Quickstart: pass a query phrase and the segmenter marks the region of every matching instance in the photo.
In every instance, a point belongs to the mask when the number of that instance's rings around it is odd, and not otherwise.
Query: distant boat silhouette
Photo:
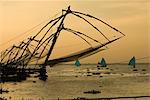
[[[79,60],[76,60],[75,64],[77,67],[81,66],[81,64]]]
[[[130,60],[128,64],[129,65],[134,67],[132,68],[135,68],[136,62],[136,60],[134,56],[133,56]]]
[[[10,91],[4,89],[0,89],[0,94],[7,93]]]
[[[107,66],[106,62],[104,58],[103,58],[98,62],[98,66],[96,67],[107,67]]]
[[[6,93],[10,92],[6,89],[3,89],[2,87],[2,83],[0,79],[0,86],[1,84],[0,90],[0,94]],[[0,100],[1,100],[1,99],[0,98]],[[2,98],[2,100],[3,100],[3,99]]]

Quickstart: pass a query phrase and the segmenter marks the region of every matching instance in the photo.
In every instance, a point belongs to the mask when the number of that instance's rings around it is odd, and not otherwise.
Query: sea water
[[[66,99],[71,99],[79,97],[92,98],[97,98],[114,97],[135,96],[150,96],[150,65],[148,64],[141,64],[136,66],[137,71],[133,71],[133,67],[126,65],[108,65],[108,69],[104,68],[100,70],[109,70],[110,73],[102,73],[98,75],[87,76],[87,71],[96,72],[100,71],[98,70],[97,69],[97,65],[91,64],[82,65],[79,67],[69,64],[71,65],[57,65],[51,68],[47,68],[47,72],[48,78],[46,81],[42,81],[37,78],[31,77],[24,81],[20,82],[7,82],[3,84],[2,85],[4,89],[8,89],[10,93],[5,93],[1,94],[1,97],[5,97],[9,100],[45,100]],[[85,91],[89,91],[90,90],[96,90],[101,92],[102,93],[94,94],[84,94]],[[149,100],[150,98],[145,98],[143,99],[138,99],[141,100]]]

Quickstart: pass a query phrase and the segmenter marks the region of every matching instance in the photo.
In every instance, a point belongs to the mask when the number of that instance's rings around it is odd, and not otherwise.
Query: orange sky
[[[149,47],[150,41],[150,22],[149,18],[150,14],[150,4],[149,0],[75,0],[39,0],[19,0],[21,1],[15,0],[10,0],[4,1],[6,0],[1,0],[0,2],[0,50],[2,50],[30,36],[35,33],[29,33],[25,35],[23,35],[23,33],[38,24],[49,18],[49,19],[53,18],[56,14],[61,12],[61,8],[62,9],[66,8],[69,5],[71,5],[71,9],[82,12],[91,14],[105,21],[118,29],[123,32],[127,36],[116,42],[109,45],[109,49],[87,58],[86,58],[80,61],[83,62],[90,63],[94,63],[96,62],[103,57],[109,62],[119,62],[130,59],[132,56],[136,56],[138,58],[149,56],[150,56],[150,45]],[[1,44],[5,43],[18,35],[22,36],[4,45],[1,45]],[[138,62],[150,62],[150,60],[142,60]],[[63,47],[62,50],[66,50],[65,45],[70,45],[68,44],[64,44],[64,49]]]

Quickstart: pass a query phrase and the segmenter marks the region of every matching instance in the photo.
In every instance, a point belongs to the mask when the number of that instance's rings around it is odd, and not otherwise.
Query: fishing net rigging
[[[59,64],[59,63],[72,61],[86,57],[87,57],[101,51],[105,50],[107,48],[102,48],[105,47],[109,44],[121,38],[125,35],[117,29],[113,27],[105,22],[91,15],[75,11],[71,11],[70,6],[66,9],[68,10],[62,10],[62,15],[59,16],[51,20],[46,24],[33,36],[28,38],[28,39],[21,42],[17,45],[14,45],[6,50],[1,52],[1,62],[0,62],[2,67],[15,66],[16,68],[21,67],[25,68],[26,67],[30,64],[41,65],[42,67],[46,67],[47,65],[54,66],[55,64]],[[80,51],[69,54],[68,55],[53,59],[50,59],[54,49],[57,41],[58,41],[58,36],[59,38],[62,33],[62,31],[69,32],[67,33],[72,34],[79,38],[83,41],[91,47],[89,47],[84,49]],[[92,30],[93,29],[107,41],[104,43],[100,42],[100,40],[97,40],[97,39],[90,36],[84,32],[79,31],[75,29],[71,28],[67,26],[65,20],[68,18],[66,17],[71,15],[76,17],[83,21],[87,24],[91,26]],[[87,17],[90,19],[94,19],[102,23],[120,34],[121,34],[121,36],[114,39],[111,39],[106,36],[101,30],[89,21],[89,20],[85,18]],[[96,47],[92,45],[90,41],[97,43]]]
[[[6,45],[7,44],[21,37],[31,35],[31,32],[37,30],[38,27],[44,24],[51,19],[59,15],[61,12],[58,12],[58,13],[54,15],[54,16],[47,19],[46,19],[40,23],[31,28],[24,32],[16,36],[5,42],[0,44],[0,46]]]

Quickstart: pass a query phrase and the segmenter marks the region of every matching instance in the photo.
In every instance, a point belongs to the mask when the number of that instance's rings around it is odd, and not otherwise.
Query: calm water
[[[44,100],[63,99],[71,99],[79,97],[97,98],[104,97],[128,96],[150,95],[150,76],[150,65],[138,65],[136,66],[138,71],[134,72],[133,69],[126,65],[111,65],[109,66],[110,74],[100,74],[104,77],[100,77],[100,75],[87,76],[87,68],[92,72],[96,71],[97,73],[96,65],[81,65],[81,67],[77,68],[73,65],[58,65],[55,67],[51,68],[47,68],[48,74],[48,78],[46,82],[40,81],[39,79],[35,78],[28,78],[26,81],[13,83],[7,83],[3,84],[3,87],[8,89],[10,92],[7,94],[2,94],[2,96],[4,96],[9,100],[9,99],[14,100]],[[99,94],[86,94],[82,93],[85,91],[92,90],[97,90],[102,92]],[[148,98],[144,98],[143,100],[149,100]],[[146,71],[142,71],[142,69],[146,69]],[[36,81],[35,83],[32,81]]]

